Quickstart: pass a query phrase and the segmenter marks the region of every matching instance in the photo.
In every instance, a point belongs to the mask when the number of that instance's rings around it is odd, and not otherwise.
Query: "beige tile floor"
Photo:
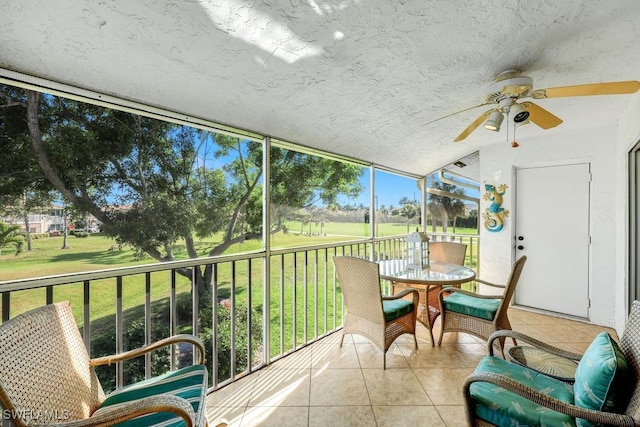
[[[343,347],[339,347],[340,331],[213,393],[207,398],[207,415],[210,426],[215,427],[219,420],[225,420],[232,426],[374,426],[378,427],[422,425],[427,426],[464,426],[465,422],[461,389],[463,382],[486,352],[484,341],[463,333],[446,334],[441,347],[432,347],[426,328],[418,324],[418,351],[413,348],[412,338],[406,335],[397,339],[387,353],[387,370],[382,370],[382,353],[366,339],[356,335],[346,335]],[[508,312],[513,329],[528,334],[544,342],[582,354],[598,332],[605,330],[617,338],[613,330],[581,322],[548,316],[513,308]],[[439,333],[439,319],[434,328],[436,339]]]

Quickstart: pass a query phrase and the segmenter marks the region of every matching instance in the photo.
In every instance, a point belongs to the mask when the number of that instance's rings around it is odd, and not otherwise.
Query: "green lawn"
[[[313,337],[317,330],[320,335],[325,332],[325,316],[329,331],[342,322],[340,289],[334,292],[332,270],[328,271],[328,281],[324,280],[325,251],[318,251],[318,272],[312,267],[316,260],[309,260],[307,270],[303,253],[297,255],[295,284],[293,274],[293,254],[285,255],[285,269],[280,266],[281,257],[274,257],[271,262],[271,295],[272,353],[279,353],[281,337],[284,341],[284,351],[293,346],[294,315],[294,291],[296,295],[295,317],[296,343],[300,344]],[[129,247],[117,248],[113,240],[98,234],[93,234],[86,238],[68,237],[69,249],[61,249],[62,237],[33,240],[33,251],[25,251],[16,256],[6,249],[0,257],[0,280],[8,280],[155,263],[152,259],[135,260],[133,251]],[[368,234],[369,224],[350,224],[328,223],[323,226],[323,234],[314,223],[309,231],[308,223],[303,235],[294,227],[289,227],[290,233],[279,233],[272,237],[272,248],[293,248],[362,238]],[[263,295],[262,260],[237,262],[235,268],[234,296],[239,300],[247,300],[250,292],[253,308],[262,313]],[[113,317],[116,300],[115,279],[91,282],[90,292],[92,328],[113,328],[115,321]],[[126,321],[141,315],[145,297],[145,275],[123,277],[123,302]],[[154,313],[166,310],[171,281],[170,272],[152,273],[151,292]],[[11,296],[11,316],[45,304],[45,289],[15,292]],[[82,315],[83,293],[82,283],[54,287],[54,301],[68,300],[74,308],[75,319],[80,323]],[[220,264],[218,287],[219,296],[229,298],[232,292],[232,276],[230,264]],[[377,231],[383,236],[407,234],[407,224],[380,224]],[[259,250],[263,244],[258,241],[248,241],[230,249],[229,253]],[[208,240],[197,242],[198,252],[203,256],[220,241],[217,235]],[[178,275],[176,279],[177,293],[188,297],[190,290],[190,280]],[[179,242],[174,248],[177,259],[187,258],[184,244]],[[179,327],[182,332],[189,332],[190,322],[185,320]],[[251,268],[251,287],[245,280]],[[475,230],[458,230],[457,233],[475,233]],[[284,301],[284,312],[281,318],[280,301]],[[281,321],[283,325],[283,337],[279,336]]]
[[[151,259],[136,260],[130,248],[115,249],[113,240],[97,234],[84,238],[69,237],[69,249],[61,249],[63,237],[33,240],[32,251],[25,251],[16,256],[6,251],[0,258],[1,280],[40,277],[49,275],[154,263]],[[304,259],[300,253],[297,262],[297,273],[295,281],[296,305],[296,344],[305,342],[305,316],[307,320],[306,338],[313,338],[316,328],[316,315],[319,334],[324,332],[325,287],[330,285],[323,282],[324,271],[317,272],[320,278],[317,287],[311,284],[316,272],[307,271],[305,280]],[[293,346],[293,309],[294,303],[293,254],[285,256],[285,271],[281,278],[280,257],[272,259],[272,276],[271,313],[273,330],[272,343],[274,353],[280,351],[280,301],[284,301],[285,310],[282,317],[285,351]],[[115,325],[114,310],[116,303],[116,279],[91,281],[90,296],[90,317],[92,321],[92,333],[103,328],[113,329]],[[263,304],[262,261],[239,261],[235,267],[234,295],[237,300],[247,300],[251,291],[252,307],[261,313]],[[122,297],[125,314],[125,323],[136,316],[141,318],[145,295],[145,275],[123,276]],[[11,317],[44,304],[46,300],[45,288],[11,293]],[[170,272],[152,273],[152,286],[153,316],[165,310],[170,290]],[[54,287],[54,301],[70,301],[78,324],[82,321],[83,283]],[[337,236],[309,236],[292,233],[273,236],[273,243],[282,247],[295,247],[345,240]],[[219,272],[218,293],[221,298],[231,297],[231,277],[230,264],[220,264]],[[333,307],[336,301],[341,301],[339,290],[335,299],[333,289],[327,288],[328,329],[341,324],[341,313],[338,309],[338,318],[334,320]],[[182,276],[176,275],[177,295],[189,296],[191,282]],[[230,250],[234,252],[255,250],[261,247],[261,242],[246,242]],[[203,254],[218,242],[214,239],[198,243],[199,252]],[[183,245],[178,244],[173,248],[178,257],[187,258]],[[186,321],[178,325],[181,332],[190,332],[190,322]],[[245,280],[251,267],[251,287]],[[315,312],[316,301],[319,309]],[[303,296],[307,291],[306,302]]]
[[[134,265],[141,265],[155,263],[151,258],[135,260],[131,249],[125,246],[121,250],[116,247],[114,240],[98,234],[92,234],[86,238],[77,238],[70,235],[68,239],[69,249],[61,249],[63,238],[57,237],[32,240],[32,251],[24,251],[16,257],[12,248],[4,248],[0,260],[0,281],[44,276],[83,271],[88,271]],[[364,238],[369,235],[369,224],[359,223],[325,223],[320,234],[320,225],[315,224],[303,226],[304,234],[300,234],[300,223],[288,222],[289,234],[279,233],[272,236],[271,244],[273,248],[290,248]],[[415,225],[389,223],[378,225],[376,231],[379,236],[403,235],[414,230]],[[248,241],[231,248],[227,253],[234,253],[258,250],[263,246],[261,241]],[[196,242],[199,254],[205,256],[209,250],[221,241],[221,236],[214,236],[206,240]],[[183,243],[179,242],[174,247],[175,259],[187,259],[186,250]],[[456,234],[475,234],[477,230],[457,228]]]
[[[126,265],[142,264],[146,261],[134,261],[132,250],[111,250],[110,247],[115,246],[113,240],[97,234],[93,234],[86,238],[77,238],[69,236],[68,241],[69,249],[61,249],[64,237],[56,237],[32,240],[32,251],[24,251],[16,256],[9,248],[4,248],[0,261],[0,280],[7,280],[36,277],[75,272],[119,267]]]

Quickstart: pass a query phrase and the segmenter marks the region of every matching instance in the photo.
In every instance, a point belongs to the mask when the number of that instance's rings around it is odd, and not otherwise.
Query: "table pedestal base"
[[[429,330],[432,346],[435,346],[435,343],[432,330],[433,325],[440,314],[438,299],[438,294],[441,288],[441,285],[424,285],[400,282],[393,282],[393,292],[394,294],[401,291],[406,288],[414,289],[418,291],[419,295],[419,301],[417,317],[420,322]]]

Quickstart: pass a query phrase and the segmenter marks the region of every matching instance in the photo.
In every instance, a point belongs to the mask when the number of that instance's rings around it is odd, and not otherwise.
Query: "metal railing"
[[[271,251],[269,268],[265,268],[267,260],[264,253],[254,253],[206,258],[0,282],[2,322],[29,309],[63,300],[70,300],[87,348],[92,358],[122,352],[176,333],[192,333],[200,336],[207,345],[207,366],[212,390],[232,382],[341,328],[344,311],[341,291],[334,272],[332,256],[349,255],[376,259],[404,257],[404,236],[396,236]],[[188,347],[174,346],[158,356],[145,355],[143,360],[116,363],[97,372],[106,391],[153,375],[164,368],[173,369],[196,359]],[[467,266],[477,266],[478,236],[448,235],[447,239],[459,239],[470,246]]]

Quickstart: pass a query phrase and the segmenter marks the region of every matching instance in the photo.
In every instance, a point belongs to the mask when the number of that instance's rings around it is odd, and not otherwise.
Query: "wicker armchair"
[[[466,244],[454,242],[448,242],[440,241],[438,242],[433,242],[429,243],[429,258],[434,261],[451,263],[453,264],[464,265],[465,261],[467,246]]]
[[[475,282],[502,289],[502,295],[482,295],[473,293],[456,288],[445,288],[438,294],[442,325],[438,345],[442,343],[443,333],[458,331],[468,333],[487,340],[492,333],[501,329],[512,330],[507,313],[510,302],[527,258],[523,255],[513,265],[511,273],[506,285],[499,285],[479,279]],[[501,350],[504,356],[504,345],[505,337],[500,337],[499,342]]]
[[[467,378],[463,386],[466,416],[469,425],[482,426],[494,425],[477,417],[476,412],[476,401],[472,395],[472,384],[477,383],[490,383],[523,397],[525,401],[530,401],[536,404],[536,413],[541,413],[547,408],[559,413],[567,415],[571,418],[580,418],[589,421],[595,425],[636,426],[640,425],[640,301],[634,301],[627,323],[620,342],[620,349],[624,355],[629,369],[628,378],[630,382],[629,387],[622,393],[621,398],[630,398],[625,408],[618,413],[587,409],[573,404],[573,398],[569,402],[550,397],[549,392],[552,387],[547,387],[540,385],[535,387],[527,386],[501,373],[476,372]],[[582,355],[565,351],[541,342],[525,335],[514,331],[503,330],[492,334],[488,343],[489,354],[488,358],[493,356],[492,340],[508,337],[514,337],[528,344],[542,349],[547,352],[573,360],[580,360]]]
[[[391,297],[382,296],[380,283],[379,264],[355,257],[343,256],[337,256],[333,259],[344,297],[347,311],[344,322],[343,333],[340,343],[342,347],[344,334],[359,334],[371,340],[383,353],[383,368],[386,369],[386,352],[395,339],[404,334],[413,334],[415,348],[417,348],[417,340],[415,334],[418,300],[418,291],[411,289],[407,289]],[[407,295],[413,296],[410,301],[403,299]]]
[[[3,419],[10,417],[18,427],[37,424],[68,426],[106,426],[131,420],[127,425],[137,426],[166,425],[172,420],[177,423],[170,425],[200,426],[208,425],[205,415],[205,399],[207,388],[207,370],[203,364],[205,352],[202,342],[196,337],[185,335],[174,336],[142,348],[117,355],[90,359],[74,319],[68,301],[45,306],[17,316],[0,326],[0,400],[4,408]],[[180,342],[191,343],[199,352],[200,363],[122,388],[106,397],[93,368],[98,365],[108,364],[137,357],[155,349]]]

